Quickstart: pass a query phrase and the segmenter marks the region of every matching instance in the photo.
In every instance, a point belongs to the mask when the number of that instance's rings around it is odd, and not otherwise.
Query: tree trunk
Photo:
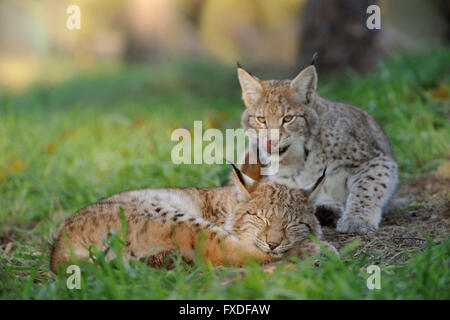
[[[450,1],[446,0],[435,0],[436,5],[442,14],[446,22],[446,27],[445,31],[446,33],[445,38],[444,40],[446,44],[450,44]]]
[[[303,32],[301,44],[300,61],[302,65],[308,65],[314,52],[318,53],[316,64],[320,72],[338,72],[348,69],[352,69],[358,71],[366,71],[374,66],[381,51],[379,44],[379,37],[380,29],[369,30],[366,25],[366,21],[369,16],[366,12],[368,6],[374,4],[378,4],[378,0],[308,0],[303,12],[304,18]]]

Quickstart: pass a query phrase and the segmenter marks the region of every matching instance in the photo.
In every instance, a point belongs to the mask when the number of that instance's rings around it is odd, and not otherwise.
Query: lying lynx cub
[[[152,189],[129,191],[118,194],[84,208],[75,215],[62,223],[56,236],[50,263],[52,271],[57,272],[58,265],[70,260],[70,250],[78,259],[88,259],[88,245],[93,244],[100,248],[102,244],[102,236],[111,231],[121,232],[120,206],[124,209],[127,226],[126,239],[127,243],[126,252],[129,258],[149,257],[148,261],[151,266],[158,267],[162,265],[165,255],[177,248],[185,260],[192,262],[193,252],[201,245],[197,233],[201,230],[205,235],[202,244],[205,258],[215,265],[230,265],[239,266],[251,259],[264,263],[272,262],[284,256],[301,256],[318,252],[320,247],[310,239],[309,234],[321,238],[321,228],[313,213],[309,208],[308,203],[315,195],[325,180],[323,176],[308,188],[300,190],[290,189],[285,186],[274,183],[259,183],[244,175],[234,167],[236,185],[227,187],[203,189],[194,188],[180,189]],[[331,245],[324,243],[330,250],[336,251]]]
[[[318,210],[340,217],[337,223],[337,230],[343,232],[355,232],[364,233],[377,228],[381,218],[382,210],[394,192],[397,184],[397,168],[388,139],[374,118],[364,111],[352,106],[326,100],[317,95],[317,75],[314,65],[305,68],[294,80],[279,80],[263,81],[251,75],[238,64],[238,75],[242,91],[242,97],[246,107],[241,119],[243,129],[254,128],[261,134],[259,141],[250,147],[259,150],[261,162],[265,164],[273,162],[278,162],[279,171],[274,174],[264,177],[265,181],[273,181],[294,188],[301,188],[311,183],[326,166],[328,167],[327,180],[316,199],[314,206],[324,210]],[[268,138],[267,130],[259,129],[279,129],[279,137],[275,139]],[[245,173],[247,168],[241,168]],[[252,141],[257,141],[255,136]]]

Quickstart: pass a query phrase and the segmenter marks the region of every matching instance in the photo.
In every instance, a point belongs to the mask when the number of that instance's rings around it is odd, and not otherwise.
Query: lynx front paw
[[[336,228],[337,231],[345,233],[353,233],[366,234],[370,232],[376,231],[377,228],[378,227],[369,221],[360,218],[354,217],[342,217],[342,218],[338,220]]]

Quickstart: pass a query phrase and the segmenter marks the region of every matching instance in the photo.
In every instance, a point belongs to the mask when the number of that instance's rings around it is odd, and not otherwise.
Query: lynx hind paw
[[[341,218],[337,223],[336,229],[338,232],[347,233],[352,233],[365,234],[376,231],[377,230],[377,226],[368,221],[358,218],[353,218]]]

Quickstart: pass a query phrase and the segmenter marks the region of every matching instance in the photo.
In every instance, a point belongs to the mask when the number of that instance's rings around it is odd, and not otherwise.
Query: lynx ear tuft
[[[296,102],[307,105],[312,105],[315,101],[317,86],[317,75],[316,70],[314,65],[312,65],[307,67],[303,70],[291,81],[290,88],[291,95]]]
[[[310,65],[314,66],[317,59],[318,54],[319,53],[315,52],[312,57],[312,60]]]
[[[250,194],[257,183],[257,180],[253,179],[250,177],[246,175],[233,164],[231,164],[234,178],[237,191],[238,198],[245,201],[249,200],[250,196]]]
[[[250,158],[250,154],[248,151],[246,154],[244,163],[241,165],[240,170],[242,173],[255,181],[259,181],[261,178],[261,164],[259,161],[259,151],[257,148],[257,163],[252,163]]]
[[[240,66],[238,63],[238,77],[242,91],[242,98],[246,106],[248,107],[255,104],[261,98],[263,93],[263,89],[261,84],[258,79],[254,77]]]

